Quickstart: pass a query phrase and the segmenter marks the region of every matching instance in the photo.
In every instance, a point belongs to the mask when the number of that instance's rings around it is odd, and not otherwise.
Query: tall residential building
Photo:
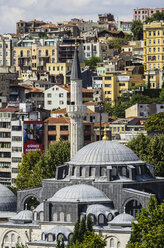
[[[141,22],[144,22],[146,18],[147,17],[151,17],[154,13],[159,12],[160,12],[164,11],[164,8],[153,8],[155,9],[147,8],[140,8],[138,9],[133,9],[133,20],[141,20]]]
[[[75,155],[78,150],[82,148],[84,144],[83,129],[83,118],[85,114],[86,110],[86,106],[83,105],[82,100],[82,79],[80,65],[79,61],[77,48],[75,47],[74,57],[72,66],[71,77],[71,104],[67,107],[69,118],[70,116],[71,122],[71,158]]]
[[[164,65],[164,22],[160,21],[162,22],[153,22],[148,24],[144,24],[143,26],[143,30],[144,48],[144,63],[145,71],[153,71],[156,69],[162,69]]]

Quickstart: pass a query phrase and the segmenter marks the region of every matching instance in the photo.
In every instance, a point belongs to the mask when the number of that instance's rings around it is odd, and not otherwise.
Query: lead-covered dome
[[[99,142],[94,142],[86,146],[79,150],[71,160],[68,164],[73,164],[77,165],[79,164],[84,165],[88,165],[115,164],[134,163],[141,162],[136,154],[130,149],[124,145],[117,142],[111,141],[97,141]]]
[[[8,212],[6,211],[15,212],[16,210],[16,197],[12,191],[10,190],[5,186],[1,184],[0,185],[0,213],[1,211],[4,212],[2,211]]]
[[[103,192],[96,188],[92,186],[83,184],[79,184],[77,185],[73,185],[66,187],[63,188],[56,192],[53,197],[48,200],[48,201],[57,202],[109,202],[110,200]]]

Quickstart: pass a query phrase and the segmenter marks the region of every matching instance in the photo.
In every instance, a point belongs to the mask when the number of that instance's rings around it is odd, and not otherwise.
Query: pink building
[[[147,8],[142,8],[138,9],[133,9],[133,20],[141,20],[141,22],[144,22],[147,16],[150,17],[155,13],[157,12],[161,12],[164,11],[164,8],[157,8],[153,9]]]

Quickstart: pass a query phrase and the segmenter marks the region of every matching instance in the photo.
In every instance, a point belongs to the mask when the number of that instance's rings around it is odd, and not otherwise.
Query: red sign
[[[36,150],[43,151],[42,136],[43,138],[43,123],[40,121],[24,121],[24,153],[26,154],[30,151],[34,151]]]

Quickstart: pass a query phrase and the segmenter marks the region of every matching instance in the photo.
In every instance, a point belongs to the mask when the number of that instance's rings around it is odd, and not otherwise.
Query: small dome
[[[78,164],[87,165],[95,165],[108,164],[131,163],[141,162],[135,153],[130,149],[124,145],[117,142],[111,141],[97,141],[99,142],[94,142],[90,144],[85,146],[76,153],[69,163],[69,164],[73,164],[78,165]]]
[[[133,216],[126,213],[123,213],[118,215],[108,224],[117,225],[131,225],[133,220],[134,222],[135,220],[135,218]]]
[[[33,211],[34,212],[40,212],[44,211],[44,206],[43,202],[37,206]]]
[[[49,230],[43,233],[47,234],[46,235],[50,234],[54,234],[55,236],[56,238],[58,234],[64,234],[67,239],[70,233],[72,233],[72,230],[66,227],[61,225],[58,225]]]
[[[90,205],[88,206],[86,214],[89,215],[87,214],[92,214],[96,216],[98,216],[98,214],[101,214],[99,213],[106,215],[114,210],[112,209],[111,208],[111,207],[100,204],[92,204],[94,205]]]
[[[32,211],[28,210],[25,210],[21,211],[15,216],[10,219],[12,221],[19,221],[28,222],[32,222],[32,218],[33,216]]]
[[[63,188],[56,192],[53,197],[48,200],[48,201],[61,202],[101,202],[109,202],[110,200],[103,192],[96,188],[92,186],[83,184],[79,184],[77,185],[73,185],[66,187]]]
[[[16,197],[12,191],[10,190],[5,186],[1,184],[0,185],[0,212],[3,211],[7,212],[5,211],[15,212],[16,210]]]

